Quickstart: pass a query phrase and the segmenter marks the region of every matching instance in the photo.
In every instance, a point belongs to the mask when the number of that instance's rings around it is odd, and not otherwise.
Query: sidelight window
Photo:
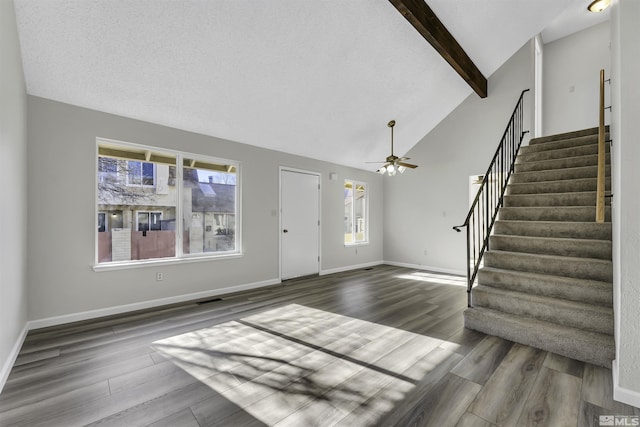
[[[344,244],[348,245],[368,243],[368,202],[367,183],[350,180],[345,180],[344,185]]]

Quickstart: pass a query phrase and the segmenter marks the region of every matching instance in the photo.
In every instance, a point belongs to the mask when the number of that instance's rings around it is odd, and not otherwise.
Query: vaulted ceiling
[[[389,153],[388,121],[395,118],[395,154],[403,155],[473,91],[388,0],[38,0],[15,0],[16,13],[28,94],[235,141],[365,169],[376,170],[365,161],[384,159]],[[535,34],[553,29],[553,20],[587,8],[584,0],[428,0],[429,5],[486,78],[490,75]],[[571,25],[561,21],[552,37],[556,37]]]

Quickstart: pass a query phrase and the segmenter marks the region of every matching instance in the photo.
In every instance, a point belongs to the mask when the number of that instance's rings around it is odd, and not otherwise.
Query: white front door
[[[319,273],[319,235],[320,177],[316,174],[282,169],[280,178],[281,184],[281,198],[280,202],[281,220],[281,276],[282,280]]]

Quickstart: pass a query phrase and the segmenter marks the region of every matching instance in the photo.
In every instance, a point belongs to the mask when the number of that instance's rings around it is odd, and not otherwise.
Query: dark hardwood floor
[[[599,426],[599,415],[640,415],[639,409],[612,401],[611,371],[463,328],[462,313],[466,306],[464,278],[388,266],[292,280],[277,286],[224,296],[219,299],[171,306],[33,331],[29,333],[0,398],[0,426],[152,425],[157,426],[511,426]]]

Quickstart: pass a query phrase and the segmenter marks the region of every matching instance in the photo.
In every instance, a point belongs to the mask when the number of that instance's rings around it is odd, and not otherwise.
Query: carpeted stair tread
[[[596,202],[596,191],[589,191],[585,192],[551,193],[523,194],[508,194],[504,196],[504,207],[510,207],[534,206],[543,207],[559,207],[582,206],[595,206]],[[606,205],[610,204],[610,199],[605,199]]]
[[[519,163],[515,163],[514,168],[515,172],[522,172],[539,171],[556,169],[571,168],[597,165],[597,154],[590,154],[592,155],[587,155],[556,159],[535,161]],[[610,154],[606,154],[606,162],[610,163]]]
[[[579,192],[596,191],[597,187],[597,178],[564,179],[560,180],[517,183],[510,182],[507,187],[506,191],[506,195],[527,194],[552,193],[566,193]],[[606,178],[605,182],[606,190],[610,190],[611,186],[611,178]]]
[[[568,207],[557,207],[553,208],[545,207],[504,207],[500,209],[498,216],[499,220],[519,220],[542,221],[558,221],[585,222],[594,221],[595,217],[595,206],[570,206]],[[611,206],[605,206],[605,222],[611,222]]]
[[[502,337],[506,339],[578,360],[611,368],[611,362],[615,356],[615,348],[613,336],[560,325],[525,317],[520,317],[505,313],[479,307],[473,307],[464,311],[464,321],[465,327],[488,334]]]
[[[598,154],[598,144],[597,144],[580,145],[582,146],[561,148],[550,150],[545,150],[529,152],[520,152],[517,157],[516,163],[532,162],[537,161],[557,159],[583,156],[588,155]]]
[[[570,139],[593,135],[598,135],[598,127],[581,130],[568,132],[556,134],[540,137],[532,138],[529,143],[529,145],[543,144],[548,142],[552,142],[560,140]],[[609,133],[609,126],[606,126],[605,133]]]
[[[516,172],[512,174],[509,180],[509,184],[520,183],[547,182],[551,181],[566,180],[589,178],[597,178],[597,165],[592,165],[590,166],[585,166],[569,168],[553,169],[540,171],[520,172]],[[605,172],[606,177],[610,177],[610,168],[607,164]]]
[[[596,305],[539,295],[534,295],[512,290],[494,288],[487,286],[479,285],[474,288],[472,299],[474,307],[481,307],[516,315],[586,330],[606,334],[613,334],[613,311],[611,307],[600,307]]]
[[[516,235],[538,237],[552,237],[563,238],[586,239],[611,240],[612,232],[611,222],[600,223],[596,223],[592,221],[584,222],[556,221],[497,220],[494,225],[494,233],[505,235]]]
[[[490,243],[489,247],[493,250],[549,255],[554,255],[574,257],[594,258],[611,260],[612,250],[612,244],[610,240],[581,239],[563,238],[540,237],[505,235],[493,234],[490,238]]]
[[[516,252],[494,250],[490,250],[484,254],[484,266],[538,273],[555,275],[608,282],[612,282],[612,262],[608,260],[553,255],[535,254]]]
[[[581,146],[585,145],[598,144],[598,135],[596,134],[578,137],[562,139],[543,143],[536,143],[520,147],[520,153],[527,154],[535,152]],[[608,141],[609,135],[607,133],[605,137]]]
[[[536,295],[541,295],[592,304],[597,304],[604,307],[611,307],[613,300],[612,284],[608,282],[597,281],[545,274],[510,270],[505,270],[492,267],[483,267],[478,271],[477,284],[510,290],[530,293]]]

